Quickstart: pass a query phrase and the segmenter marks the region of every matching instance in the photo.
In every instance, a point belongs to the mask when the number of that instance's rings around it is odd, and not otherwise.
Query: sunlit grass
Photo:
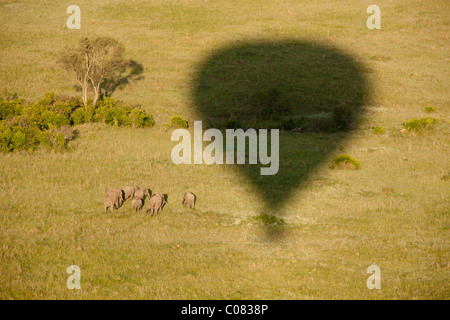
[[[448,298],[450,271],[448,179],[443,178],[449,175],[448,16],[449,4],[445,1],[378,1],[382,14],[382,30],[369,30],[365,27],[367,2],[361,1],[207,1],[102,1],[100,5],[87,1],[77,1],[82,10],[82,31],[70,31],[65,28],[65,4],[59,1],[24,1],[23,7],[3,7],[10,1],[0,1],[0,88],[34,101],[47,91],[76,95],[74,79],[55,64],[55,52],[85,36],[111,35],[125,44],[128,56],[144,66],[144,79],[113,95],[127,102],[140,104],[155,115],[156,127],[151,129],[122,129],[96,124],[78,125],[79,134],[64,153],[47,152],[0,154],[0,299],[56,298],[223,299],[291,299],[332,298],[381,299]],[[195,165],[175,166],[170,159],[172,130],[165,125],[174,114],[193,122],[196,114],[191,98],[192,79],[198,63],[220,46],[255,38],[279,39],[296,38],[326,42],[352,55],[365,66],[364,75],[373,85],[373,97],[359,126],[305,178],[276,211],[268,210],[254,184],[227,165]],[[169,195],[168,202],[160,215],[151,218],[142,211],[135,215],[128,200],[116,214],[103,214],[103,194],[110,188],[137,184]],[[286,145],[298,140],[302,147],[279,161],[289,167],[290,162],[304,161],[304,170],[317,159],[313,155],[333,139],[333,134],[281,133]],[[409,119],[426,117],[425,107],[432,105],[437,110],[432,116],[443,120],[421,134],[401,133],[402,124]],[[360,170],[329,170],[328,161],[340,154],[349,154],[361,163]],[[67,290],[65,269],[72,263],[81,267],[81,290]],[[382,290],[368,290],[366,269],[374,263],[381,268]],[[183,193],[189,190],[197,195],[196,211],[184,208],[181,203]],[[382,126],[386,134],[374,135],[371,130],[374,125]],[[280,192],[282,185],[274,183],[273,192]],[[281,218],[284,223],[264,223]]]

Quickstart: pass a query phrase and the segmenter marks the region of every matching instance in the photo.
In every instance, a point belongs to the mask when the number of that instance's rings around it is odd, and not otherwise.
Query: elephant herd
[[[110,208],[113,214],[114,209],[119,209],[127,199],[131,198],[131,207],[137,212],[143,208],[146,196],[149,200],[146,208],[146,212],[152,215],[159,213],[167,202],[165,194],[159,193],[152,193],[149,189],[136,186],[127,186],[122,189],[112,189],[107,192],[104,197],[104,212],[107,213],[108,208]],[[182,205],[195,209],[196,196],[190,192],[184,192],[182,200]]]

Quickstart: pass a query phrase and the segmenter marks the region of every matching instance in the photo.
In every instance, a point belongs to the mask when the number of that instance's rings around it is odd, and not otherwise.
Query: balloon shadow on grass
[[[279,172],[271,176],[260,176],[261,165],[232,165],[226,166],[244,175],[259,193],[265,204],[266,210],[265,214],[278,214],[278,211],[295,190],[305,187],[308,175],[316,168],[324,163],[349,136],[362,113],[362,107],[369,98],[369,84],[363,73],[364,67],[349,54],[325,44],[295,40],[270,41],[257,40],[230,45],[216,50],[198,65],[193,81],[192,100],[196,108],[197,116],[203,120],[203,128],[255,128],[280,129],[279,148]],[[272,235],[282,232],[284,228],[268,225],[267,230]]]

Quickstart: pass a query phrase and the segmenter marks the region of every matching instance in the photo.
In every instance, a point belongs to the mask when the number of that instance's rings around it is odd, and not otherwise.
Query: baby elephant
[[[148,214],[150,212],[152,216],[156,213],[157,215],[158,213],[158,212],[162,210],[163,207],[166,202],[164,196],[164,194],[160,193],[155,193],[150,197],[149,204],[148,203],[146,210]]]
[[[137,199],[144,200],[146,196],[149,198],[150,198],[150,190],[145,188],[139,188],[134,194],[134,199]]]
[[[114,212],[114,209],[119,209],[122,204],[124,200],[124,195],[123,190],[119,189],[112,189],[105,194],[104,199],[104,212],[107,213],[107,209],[110,208],[112,213]]]
[[[137,192],[140,188],[136,186],[127,186],[123,188],[124,194],[124,199],[127,199],[131,197],[133,200],[135,196],[135,192]]]
[[[139,210],[141,210],[143,206],[143,200],[141,199],[133,199],[131,205],[132,203],[132,207],[135,211],[136,213]]]
[[[195,209],[195,205],[196,197],[193,193],[189,192],[185,192],[183,195],[183,197],[182,204],[191,208]]]

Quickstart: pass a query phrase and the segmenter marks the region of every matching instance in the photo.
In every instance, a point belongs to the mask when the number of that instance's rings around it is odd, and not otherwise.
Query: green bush
[[[71,116],[73,125],[78,125],[83,123],[88,122],[86,118],[87,118],[86,111],[84,108],[80,107],[81,108],[78,108],[73,112]]]
[[[42,98],[38,101],[38,104],[43,105],[48,105],[46,106],[53,104],[55,100],[56,96],[54,92],[46,92]]]
[[[36,104],[42,106],[47,107],[51,111],[58,114],[63,115],[69,118],[70,114],[78,107],[83,106],[79,98],[74,98],[69,96],[63,95],[57,95],[53,92],[48,92],[44,94],[44,97],[39,100]]]
[[[67,141],[62,133],[56,130],[57,131],[50,131],[50,141],[52,145],[52,148],[60,151],[62,150],[66,147],[67,143]]]
[[[23,128],[19,126],[15,126],[9,127],[6,123],[2,122],[0,126],[0,150],[4,152],[8,152],[16,150],[33,150],[39,145],[39,141],[38,137],[41,132],[40,130],[34,127]]]
[[[94,106],[90,105],[88,105],[85,109],[85,121],[86,123],[95,122],[95,118],[96,108]]]
[[[0,126],[0,151],[7,152],[17,150],[34,150],[41,144],[45,145],[50,148],[54,147],[59,148],[64,147],[67,141],[65,137],[66,136],[72,138],[72,130],[67,129],[71,122],[71,111],[76,107],[77,102],[66,97],[57,96],[53,93],[47,93],[37,104],[25,104],[23,100],[17,98],[9,101],[4,99],[0,100],[2,120]],[[63,126],[65,135],[61,132]]]
[[[437,110],[433,107],[429,106],[427,107],[423,110],[427,113],[435,113],[436,111]]]
[[[329,165],[330,170],[331,169],[355,169],[353,170],[359,169],[361,163],[357,160],[348,155],[344,154],[334,157]]]
[[[23,99],[19,99],[17,98],[12,100],[8,100],[1,98],[0,99],[0,120],[4,120],[10,118],[21,115],[20,114],[23,106]]]
[[[435,124],[439,122],[439,119],[427,117],[426,117],[419,119],[413,118],[409,120],[403,124],[403,127],[409,131],[419,132],[420,131],[424,128]]]
[[[106,98],[99,101],[97,109],[90,105],[85,108],[78,99],[55,94],[51,92],[46,94],[35,104],[25,104],[23,100],[13,96],[6,99],[0,98],[0,151],[7,152],[18,150],[34,150],[40,145],[50,149],[63,150],[66,146],[68,141],[74,137],[74,131],[70,126],[87,122],[98,121],[117,126],[131,126],[137,128],[153,126],[155,122],[152,116],[139,108],[127,106],[112,98]]]
[[[2,121],[0,125],[0,150],[3,152],[8,152],[13,150],[11,143],[13,132],[11,128],[3,121]]]
[[[188,121],[179,116],[172,116],[170,120],[167,125],[170,127],[177,128],[188,128]]]
[[[27,141],[27,136],[23,130],[16,130],[13,135],[11,141],[12,148],[15,150],[22,150],[27,148],[27,144],[28,140]]]
[[[133,108],[130,113],[131,126],[134,128],[153,127],[155,123],[154,119],[151,115],[147,114],[142,110],[139,108]]]
[[[22,106],[20,117],[15,119],[18,122],[27,123],[28,126],[35,126],[42,130],[48,129],[52,126],[58,127],[64,125],[70,125],[71,121],[70,117],[63,114],[60,114],[52,110],[47,106],[40,104],[28,104]]]
[[[152,115],[145,112],[138,107],[133,107],[125,105],[118,101],[112,98],[105,98],[97,103],[98,106],[95,110],[94,120],[115,126],[122,127],[126,127],[130,126],[136,128],[149,127],[153,127],[155,123]]]
[[[132,107],[122,105],[120,102],[112,98],[106,98],[98,102],[98,106],[95,110],[95,118],[98,122],[102,122],[111,125],[122,127],[131,126],[131,121],[129,115],[132,109]]]
[[[372,133],[377,134],[384,134],[385,132],[385,131],[382,127],[378,126],[374,127],[373,128]]]
[[[58,151],[62,151],[67,145],[68,140],[70,140],[73,136],[73,130],[71,130],[71,134],[66,138],[65,134],[68,132],[64,132],[61,128],[53,128],[53,129],[42,132],[38,137],[38,143],[48,149],[53,149]]]

